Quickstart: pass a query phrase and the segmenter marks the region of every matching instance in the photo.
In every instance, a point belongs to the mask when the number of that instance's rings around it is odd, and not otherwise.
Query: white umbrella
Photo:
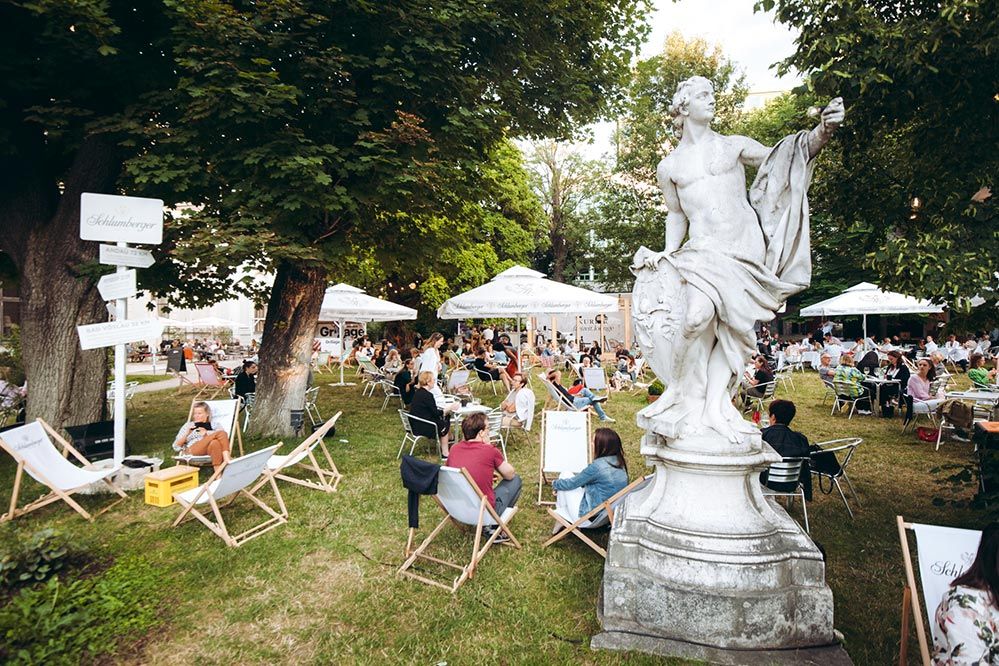
[[[514,266],[496,275],[490,282],[446,300],[438,309],[438,317],[442,319],[486,318],[517,318],[517,352],[519,361],[519,349],[520,317],[545,314],[555,315],[560,314],[597,314],[617,310],[618,306],[617,297],[599,293],[547,279],[544,274],[521,266]]]
[[[417,313],[415,309],[393,303],[365,294],[363,290],[343,283],[327,288],[321,307],[319,321],[328,321],[337,322],[339,328],[341,356],[344,350],[344,330],[346,321],[364,322],[412,320],[416,319]],[[343,381],[343,363],[340,365],[340,382],[332,385],[349,385]]]
[[[864,338],[867,338],[867,314],[934,314],[943,312],[943,306],[934,304],[929,301],[898,293],[880,289],[876,284],[862,282],[831,298],[801,309],[799,314],[806,317],[815,316],[863,315]]]
[[[244,327],[245,325],[235,321],[218,317],[210,316],[192,320],[181,325],[188,330],[208,330],[218,328],[228,328],[234,331]]]

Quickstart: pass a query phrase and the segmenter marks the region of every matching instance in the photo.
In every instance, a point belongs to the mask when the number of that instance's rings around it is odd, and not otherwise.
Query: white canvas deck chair
[[[231,547],[235,547],[271,529],[287,522],[287,511],[273,474],[267,467],[268,460],[280,446],[275,445],[231,460],[223,464],[207,482],[195,488],[173,494],[174,498],[183,509],[173,524],[174,528],[194,517]],[[268,516],[266,520],[236,535],[231,535],[220,511],[240,496],[245,496]],[[274,494],[279,510],[275,510],[254,495],[264,483],[269,483]],[[207,505],[214,520],[198,509]],[[262,476],[264,481],[247,490],[253,484]]]
[[[581,368],[583,377],[584,385],[593,392],[602,391],[609,397],[609,387],[606,380],[606,375],[602,367],[596,367]]]
[[[592,461],[592,451],[589,412],[573,412],[544,410],[542,414],[541,439],[539,462],[538,505],[555,503],[551,501],[543,501],[543,490],[545,485],[563,473],[578,474]]]
[[[193,386],[197,389],[196,398],[209,393],[211,394],[209,399],[213,399],[224,389],[228,387],[228,381],[220,377],[214,366],[209,363],[198,363],[194,363],[199,382]]]
[[[241,405],[240,399],[202,401],[196,398],[192,401],[186,421],[191,421],[194,407],[197,402],[205,402],[209,407],[212,421],[217,421],[221,423],[230,440],[230,450],[234,451],[238,443],[240,455],[244,453],[239,420],[239,413]],[[211,464],[211,458],[208,454],[199,456],[183,454],[176,454],[174,459],[189,465],[202,466]]]
[[[267,468],[277,479],[329,493],[335,492],[342,476],[332,459],[324,440],[330,429],[334,427],[342,412],[338,412],[328,421],[323,424],[301,443],[286,455],[273,454],[267,461]],[[297,478],[284,473],[297,466],[313,473],[319,480]],[[267,482],[266,477],[255,486],[251,493]],[[320,458],[324,459],[325,467],[320,463]]]
[[[899,665],[904,666],[908,663],[908,651],[910,619],[914,619],[922,666],[931,666],[930,642],[923,624],[923,611],[920,604],[921,595],[932,637],[937,630],[934,619],[936,610],[952,580],[964,572],[975,558],[981,537],[981,531],[905,522],[902,516],[896,516],[897,527],[902,551],[906,578],[903,595]],[[916,536],[917,552],[922,596],[917,589],[915,575],[906,530],[912,530]]]
[[[537,375],[544,385],[548,394],[545,406],[552,405],[555,410],[564,410],[573,412],[580,411],[587,411],[588,407],[581,410],[577,409],[574,404],[555,388],[554,384],[547,379],[544,375]]]
[[[505,533],[510,539],[500,543],[520,549],[520,545],[508,525],[519,509],[515,506],[506,508],[502,515],[498,514],[466,470],[442,466],[438,478],[438,491],[434,498],[446,515],[416,549],[412,550],[415,528],[410,528],[406,548],[406,559],[397,574],[448,590],[453,593],[467,580],[473,577],[478,565],[500,534]],[[466,564],[459,564],[428,555],[426,551],[433,541],[449,523],[474,527],[474,541],[470,559]],[[412,569],[418,560],[424,560],[453,569],[459,572],[449,585],[416,573]],[[497,528],[483,541],[485,527]]]
[[[0,522],[11,520],[54,502],[62,500],[83,517],[90,521],[127,497],[124,492],[114,485],[108,478],[119,470],[119,466],[104,470],[89,469],[90,462],[44,421],[38,420],[0,433],[0,447],[13,457],[17,465],[8,513],[0,517]],[[105,482],[120,498],[92,515],[80,506],[70,495],[95,482]],[[17,507],[23,476],[25,472],[39,483],[49,488],[50,492],[21,508]],[[85,467],[78,467],[67,458],[70,454]],[[63,452],[59,451],[54,444],[53,439],[61,445]]]
[[[587,513],[573,520],[571,513],[557,502],[555,508],[550,507],[546,509],[550,516],[556,520],[563,528],[543,543],[542,547],[547,547],[572,534],[576,536],[592,549],[606,559],[606,550],[594,542],[583,530],[593,530],[613,525],[614,513],[629,494],[646,486],[652,480],[653,475],[637,479],[603,502],[594,507]],[[573,492],[573,501],[578,501],[582,499],[582,487],[577,494]]]

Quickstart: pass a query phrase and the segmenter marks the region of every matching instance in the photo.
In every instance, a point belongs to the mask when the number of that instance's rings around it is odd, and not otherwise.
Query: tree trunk
[[[84,140],[65,178],[62,197],[44,196],[44,185],[37,182],[28,184],[35,196],[3,196],[4,216],[20,237],[4,247],[14,259],[20,274],[22,356],[29,389],[27,411],[29,420],[40,416],[56,428],[100,420],[105,412],[105,398],[108,363],[105,348],[82,352],[75,326],[106,321],[107,311],[92,279],[79,273],[79,265],[97,260],[98,243],[79,240],[80,194],[86,191],[112,193],[121,168],[115,146],[101,138],[91,137]]]
[[[327,272],[324,268],[301,265],[286,261],[279,264],[269,301],[260,349],[257,397],[251,423],[252,434],[267,436],[287,436],[295,434],[290,424],[290,409],[303,409],[313,340],[326,285]]]

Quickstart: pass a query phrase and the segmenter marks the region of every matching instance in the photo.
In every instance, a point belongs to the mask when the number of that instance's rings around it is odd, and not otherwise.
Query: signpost
[[[126,243],[157,244],[162,243],[163,220],[163,200],[91,193],[83,193],[81,197],[80,216],[80,239],[85,240],[115,242],[116,246],[100,245],[100,262],[117,266],[117,273],[102,277],[97,286],[104,300],[115,301],[114,322],[77,326],[83,350],[109,346],[115,346],[114,405],[114,462],[120,464],[124,457],[126,404],[124,397],[126,372],[125,343],[159,337],[163,327],[156,321],[128,321],[126,317],[126,299],[136,293],[136,272],[126,267],[147,268],[153,264],[151,252],[128,247]]]

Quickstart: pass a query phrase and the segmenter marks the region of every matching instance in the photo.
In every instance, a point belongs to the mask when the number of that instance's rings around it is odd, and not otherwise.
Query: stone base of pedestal
[[[593,646],[699,659],[725,664],[798,663],[810,654],[823,655],[821,663],[836,664],[824,657],[834,653],[833,598],[825,582],[823,557],[811,539],[783,509],[762,494],[757,472],[780,457],[756,437],[741,445],[706,451],[708,442],[691,438],[670,442],[649,433],[641,449],[657,468],[653,483],[629,497],[616,514],[608,551],[598,612],[603,632],[594,639]]]
[[[730,650],[644,635],[621,632],[604,632],[592,637],[591,648],[621,651],[635,651],[667,657],[682,658],[726,666],[853,666],[853,662],[840,645],[784,650]]]

